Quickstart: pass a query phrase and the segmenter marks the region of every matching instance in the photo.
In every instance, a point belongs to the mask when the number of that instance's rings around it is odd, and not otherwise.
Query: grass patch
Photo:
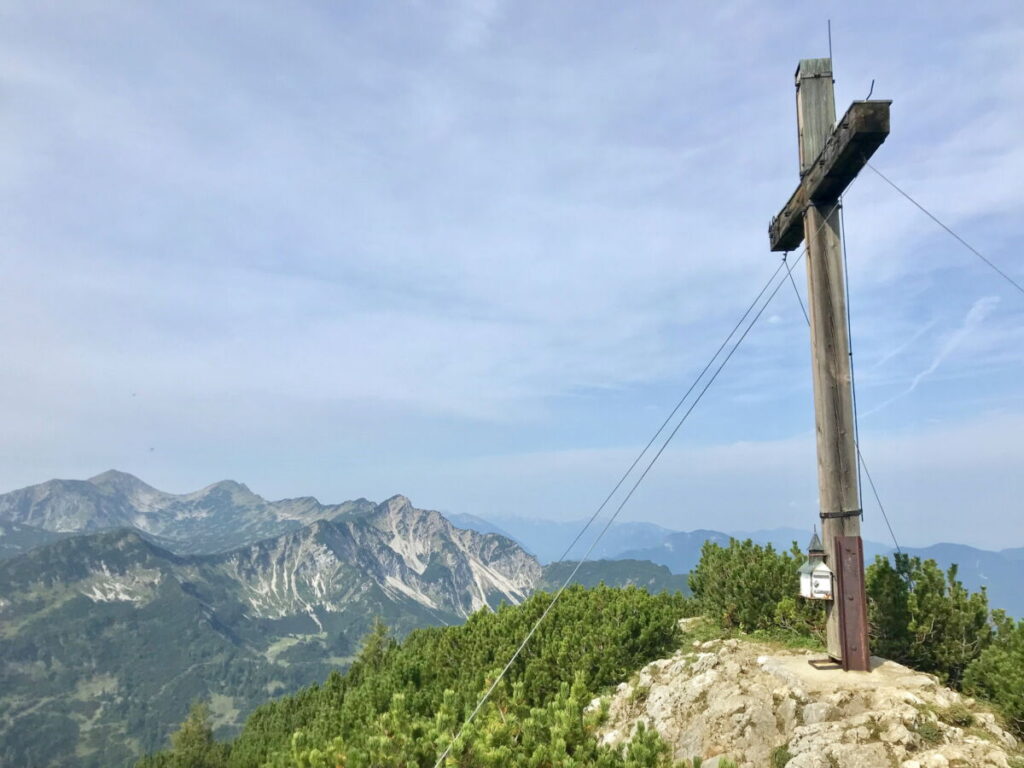
[[[628,702],[631,706],[641,706],[646,702],[650,692],[650,687],[645,685],[635,685],[632,690],[629,697]]]
[[[966,729],[967,734],[988,742],[992,743],[996,742],[995,736],[985,728],[977,727],[971,727]],[[1019,767],[1024,768],[1024,763]]]
[[[786,764],[792,759],[792,755],[788,749],[788,745],[782,745],[774,749],[770,756],[770,768],[785,768]]]
[[[948,725],[963,728],[967,728],[974,725],[976,719],[973,713],[968,707],[961,703],[956,703],[942,710],[937,713],[940,720]]]
[[[941,727],[935,722],[929,719],[923,719],[916,722],[912,729],[924,742],[930,745],[936,745],[943,742],[944,736]]]
[[[715,622],[706,617],[700,617],[701,621],[695,621],[681,634],[682,640],[684,645],[691,645],[695,642],[704,642],[712,640],[720,640],[729,637],[731,634],[724,630]]]
[[[782,629],[760,629],[748,633],[735,629],[725,629],[712,619],[705,616],[699,622],[695,622],[681,634],[684,645],[691,645],[695,642],[701,643],[714,640],[736,639],[752,641],[784,649],[824,651],[826,647],[819,639]]]
[[[740,638],[745,638],[784,649],[824,651],[826,647],[818,638],[799,634],[790,631],[778,629],[770,630],[756,630],[750,633],[734,635]]]

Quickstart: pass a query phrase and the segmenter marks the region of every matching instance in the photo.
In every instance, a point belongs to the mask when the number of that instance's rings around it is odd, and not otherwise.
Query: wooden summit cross
[[[849,334],[839,213],[839,197],[888,135],[890,100],[855,101],[836,125],[831,58],[801,60],[796,72],[798,139],[801,181],[796,190],[768,228],[772,251],[793,251],[806,239],[812,368],[816,424],[820,513],[827,564],[835,574],[834,601],[827,602],[827,653],[846,670],[870,670],[862,543],[860,537],[861,509],[854,424]]]

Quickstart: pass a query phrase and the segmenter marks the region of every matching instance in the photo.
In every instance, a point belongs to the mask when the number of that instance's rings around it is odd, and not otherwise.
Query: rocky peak
[[[704,758],[703,766],[714,766],[727,757],[743,768],[773,765],[794,768],[945,768],[961,765],[976,768],[1007,768],[1009,754],[1017,749],[1016,740],[999,726],[994,716],[974,701],[940,685],[936,678],[876,657],[870,673],[843,672],[837,668],[820,670],[808,664],[823,654],[785,649],[734,639],[694,642],[671,657],[648,664],[631,683],[622,683],[610,702],[609,717],[603,731],[603,743],[614,745],[628,740],[639,722],[655,730],[669,743],[676,759]],[[683,620],[684,629],[701,619]]]
[[[158,512],[173,497],[152,487],[133,475],[111,469],[86,481],[116,503],[124,506],[124,523],[132,522],[132,512],[147,514]]]
[[[121,491],[132,491],[142,489],[151,491],[155,490],[134,475],[114,469],[110,469],[93,477],[89,478],[88,482],[99,488]]]
[[[408,498],[402,495],[395,495],[378,505],[370,516],[378,528],[389,532],[394,537],[406,539],[414,538],[427,542],[440,532],[447,534],[454,527],[436,511],[416,508]]]
[[[238,496],[250,497],[265,501],[250,490],[247,485],[230,479],[226,479],[212,484],[198,491],[196,495],[209,495],[217,493],[222,493],[227,494],[233,497]]]
[[[383,502],[380,506],[384,507],[389,514],[397,514],[411,511],[416,512],[409,498],[400,494],[396,494]]]

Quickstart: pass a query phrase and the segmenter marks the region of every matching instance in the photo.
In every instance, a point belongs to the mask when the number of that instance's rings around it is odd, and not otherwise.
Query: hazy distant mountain
[[[730,531],[729,535],[739,540],[750,539],[756,543],[764,545],[771,544],[777,550],[789,550],[795,540],[801,548],[805,548],[811,537],[812,529],[803,529],[780,527],[772,529],[761,529],[749,531]]]
[[[1024,547],[1017,548],[1014,548],[1001,550],[999,553],[1006,558],[1013,561],[1024,561]]]
[[[729,534],[739,540],[750,539],[757,543],[764,545],[770,543],[778,550],[788,551],[795,540],[801,549],[805,549],[811,535],[811,530],[781,527],[774,529],[766,529],[751,531],[734,531]],[[893,547],[869,540],[864,540],[863,543],[866,562],[871,562],[876,555],[887,555],[893,551]]]
[[[207,553],[224,551],[308,525],[316,520],[329,519],[373,509],[373,503],[363,499],[325,506],[312,497],[268,501],[250,491],[245,485],[227,479],[191,493],[178,495],[157,490],[130,474],[111,470],[88,480],[53,480],[0,495],[0,522],[17,523],[55,533],[93,532],[115,528],[130,528],[177,553]]]
[[[675,574],[686,574],[696,566],[700,559],[700,551],[705,541],[712,541],[724,546],[728,545],[730,538],[728,534],[710,530],[697,530],[689,532],[671,532],[657,546],[632,550],[623,553],[622,557],[651,561],[668,567]]]
[[[489,521],[475,515],[464,513],[450,513],[444,512],[443,515],[451,522],[455,525],[460,528],[477,531],[481,533],[494,533],[505,536],[516,541],[522,545],[515,536],[499,526]]]
[[[1013,557],[1014,550],[1000,552],[986,551],[963,545],[947,543],[941,543],[923,548],[902,548],[905,553],[925,559],[934,559],[941,568],[946,569],[953,564],[958,565],[958,577],[968,589],[976,591],[983,586],[987,588],[990,606],[1004,610],[1014,617],[1024,617],[1024,559]]]
[[[542,563],[549,563],[560,558],[569,544],[586,524],[586,520],[567,521],[550,521],[526,518],[497,516],[487,520],[474,516],[464,516],[452,515],[451,520],[459,519],[461,524],[479,531],[500,530],[515,540]],[[589,559],[621,559],[627,551],[644,547],[656,546],[672,531],[654,524],[641,522],[614,523],[591,554]],[[569,553],[568,557],[579,559],[586,551],[605,525],[605,519],[599,519],[591,525]]]
[[[401,495],[361,513],[323,521],[224,554],[177,556],[127,529],[70,537],[0,564],[0,765],[115,765],[160,745],[196,695],[211,696],[220,727],[229,730],[267,696],[323,679],[331,667],[345,664],[377,615],[400,634],[423,625],[459,622],[477,608],[521,601],[541,579],[540,565],[509,538],[455,528],[438,513],[416,509]]]
[[[678,591],[688,595],[690,592],[686,575],[673,574],[667,567],[655,564],[649,561],[623,559],[588,561],[583,563],[572,582],[588,587],[593,587],[600,583],[615,587],[637,586],[653,593]],[[565,561],[544,566],[542,579],[537,588],[552,591],[561,587],[577,565],[578,561]]]

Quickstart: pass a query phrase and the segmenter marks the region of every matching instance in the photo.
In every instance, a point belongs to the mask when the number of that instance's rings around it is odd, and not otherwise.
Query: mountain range
[[[269,501],[230,479],[187,494],[165,493],[126,473],[111,470],[88,480],[55,480],[0,495],[0,766],[68,766],[86,768],[127,765],[139,754],[159,748],[195,697],[209,699],[219,736],[231,735],[254,707],[271,697],[324,679],[330,670],[348,665],[373,622],[381,618],[399,637],[417,627],[463,622],[473,611],[518,603],[536,589],[557,589],[574,571],[576,562],[556,562],[583,523],[451,515],[416,508],[404,495],[379,503],[363,499],[328,505],[309,497]],[[696,564],[705,541],[727,544],[731,534],[712,530],[676,531],[648,523],[615,524],[594,551],[573,577],[580,583],[636,584],[651,591],[686,590],[686,574]],[[992,605],[1023,616],[1024,548],[988,552],[960,545],[944,544],[905,552],[958,566],[968,588],[988,587]],[[779,529],[732,534],[785,548],[807,537],[803,531]],[[600,529],[592,527],[568,554],[579,558]],[[867,556],[891,552],[882,545],[866,542]]]
[[[131,474],[110,470],[87,480],[52,480],[0,495],[0,522],[22,526],[22,536],[36,529],[56,534],[95,532],[117,528],[130,528],[178,553],[209,553],[227,551],[249,543],[298,529],[313,522],[371,510],[375,505],[364,498],[326,506],[310,496],[269,502],[251,491],[245,485],[231,480],[222,481],[188,494],[171,494],[155,489]]]
[[[56,480],[0,496],[0,635],[0,766],[69,766],[95,768],[130,764],[136,756],[160,747],[196,697],[209,699],[220,736],[233,733],[253,708],[272,696],[323,680],[331,669],[347,666],[376,618],[400,636],[417,627],[463,622],[475,610],[519,603],[535,589],[561,585],[574,563],[546,569],[508,536],[456,527],[440,513],[416,508],[404,495],[376,504],[365,499],[325,506],[311,498],[267,501],[229,480],[183,496],[161,492],[128,474],[110,471],[86,481]],[[685,588],[685,579],[649,562],[584,563],[576,577],[584,583],[638,584],[654,591]]]

